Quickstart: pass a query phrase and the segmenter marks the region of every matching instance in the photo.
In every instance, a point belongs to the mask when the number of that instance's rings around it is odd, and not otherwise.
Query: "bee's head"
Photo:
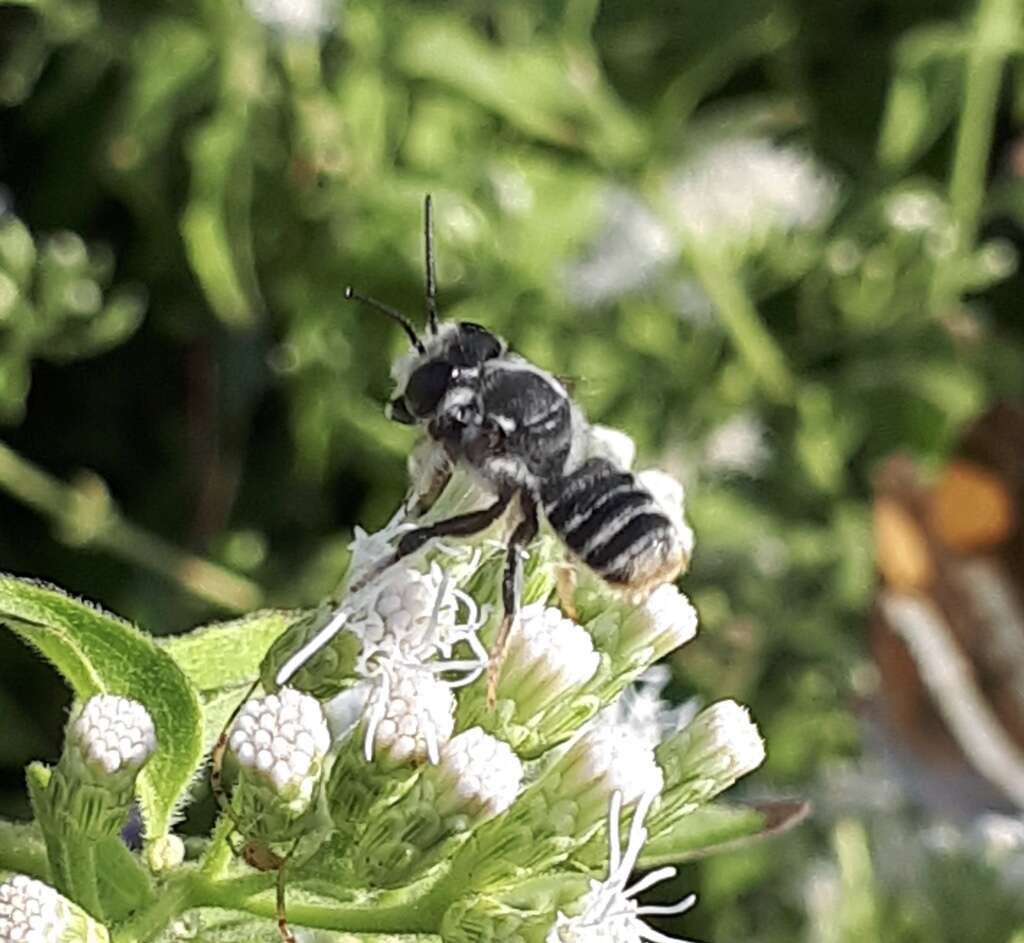
[[[507,348],[500,338],[479,325],[469,322],[440,323],[437,316],[436,287],[433,253],[431,200],[429,194],[425,201],[427,338],[420,337],[410,319],[395,309],[348,287],[345,291],[345,299],[362,301],[391,318],[402,326],[410,340],[412,349],[395,363],[391,373],[398,391],[387,407],[389,418],[405,424],[412,424],[429,419],[435,412],[447,391],[459,382],[460,374],[504,354]]]
[[[506,350],[506,345],[499,337],[479,325],[469,322],[457,322],[439,326],[436,333],[428,338],[421,351],[416,348],[396,363],[393,374],[397,387],[397,394],[388,405],[388,417],[400,423],[411,424],[431,418],[447,392],[469,371],[492,359],[502,356]]]

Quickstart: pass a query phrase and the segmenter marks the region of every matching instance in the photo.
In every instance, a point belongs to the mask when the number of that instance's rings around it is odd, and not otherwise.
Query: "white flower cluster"
[[[452,737],[442,751],[436,774],[442,787],[439,791],[440,799],[453,810],[464,810],[482,818],[490,818],[510,807],[518,794],[523,779],[523,767],[521,761],[507,744],[486,733],[477,726]],[[439,808],[439,814],[444,814],[447,809]]]
[[[815,228],[828,220],[836,201],[837,189],[835,180],[823,170],[814,159],[797,148],[779,145],[769,139],[753,137],[731,137],[715,142],[698,153],[682,167],[669,186],[669,197],[682,232],[693,243],[741,244],[769,233]]]
[[[697,899],[694,894],[673,905],[639,906],[635,898],[638,894],[675,875],[675,867],[659,868],[631,886],[627,884],[647,837],[644,820],[657,793],[645,793],[634,811],[625,851],[620,848],[619,825],[623,802],[621,793],[616,792],[611,799],[608,825],[609,845],[608,878],[603,882],[592,880],[579,914],[570,918],[560,912],[546,939],[546,943],[639,943],[644,940],[653,943],[686,943],[679,938],[668,936],[652,929],[639,918],[649,915],[672,915],[682,913],[691,908]]]
[[[596,788],[604,801],[615,792],[620,793],[624,802],[630,804],[647,794],[656,795],[661,791],[664,779],[662,771],[655,760],[653,748],[639,740],[626,727],[597,724],[576,741],[563,759],[562,785],[569,794],[580,794]]]
[[[66,901],[55,889],[37,880],[18,874],[0,885],[0,940],[4,943],[55,943],[61,939],[67,927],[69,909]]]
[[[422,671],[408,671],[394,679],[386,672],[369,698],[364,746],[367,761],[378,751],[392,764],[439,762],[441,747],[450,739],[454,726],[455,699],[449,686],[429,673]]]
[[[242,708],[234,723],[229,738],[229,746],[241,765],[261,777],[278,793],[284,797],[308,801],[316,784],[316,777],[310,775],[312,769],[316,774],[330,746],[330,736],[321,706],[317,700],[290,688],[282,688],[278,693],[248,701]]]
[[[517,628],[510,641],[504,670],[499,686],[499,696],[513,696],[518,703],[528,705],[533,713],[538,712],[570,689],[591,679],[597,670],[600,658],[587,631],[566,617],[556,608],[537,603],[523,608]]]
[[[625,190],[615,189],[605,195],[600,237],[587,256],[567,269],[565,277],[568,293],[577,304],[588,306],[600,304],[642,287],[675,253],[676,247],[672,232],[646,205],[641,198]]]
[[[155,750],[157,745],[154,724],[149,714],[141,704],[124,697],[103,694],[91,697],[79,715],[72,723],[68,732],[68,745],[74,749],[85,764],[100,774],[112,775],[124,770],[135,771],[141,768]]]

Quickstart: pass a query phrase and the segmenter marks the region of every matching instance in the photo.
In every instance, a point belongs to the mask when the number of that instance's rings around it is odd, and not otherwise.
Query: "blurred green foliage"
[[[422,309],[422,194],[434,193],[442,311],[501,331],[521,353],[574,382],[575,395],[591,417],[635,436],[644,464],[660,464],[686,480],[698,554],[685,584],[702,614],[703,638],[677,658],[678,694],[733,695],[751,704],[771,747],[760,787],[806,792],[822,770],[860,748],[851,703],[864,672],[863,627],[874,584],[868,509],[872,468],[897,449],[935,466],[965,423],[995,397],[1024,395],[1018,254],[1024,217],[1024,72],[1021,0],[848,0],[691,0],[634,4],[574,0],[296,2],[37,0],[0,6],[0,177],[8,205],[0,227],[0,407],[7,444],[61,478],[86,465],[102,475],[128,519],[258,582],[276,605],[309,604],[336,584],[353,524],[380,525],[402,492],[410,433],[384,420],[389,364],[404,342],[389,322],[340,300],[349,282],[411,313]],[[64,545],[16,501],[0,497],[0,568],[49,578],[168,632],[215,614],[210,605],[148,570]],[[785,859],[832,854],[827,820],[761,855],[728,858],[685,880],[702,881],[711,905],[687,920],[710,939],[815,939]],[[20,802],[19,765],[60,727],[59,689],[4,637],[7,716],[35,714],[4,747],[6,808]],[[1015,914],[969,938],[937,918],[940,901],[866,903],[839,940],[1008,940]],[[731,171],[728,191],[695,203],[686,187],[702,157],[752,140],[765,160]],[[857,831],[836,836],[844,881],[858,872]],[[149,299],[144,323],[137,293],[106,289],[111,284],[144,286]]]

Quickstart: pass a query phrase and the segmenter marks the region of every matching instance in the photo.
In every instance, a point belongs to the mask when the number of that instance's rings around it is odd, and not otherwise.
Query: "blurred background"
[[[422,198],[433,193],[442,312],[498,330],[524,355],[567,379],[591,419],[623,428],[637,441],[641,466],[662,466],[685,482],[698,553],[682,584],[700,610],[703,634],[673,660],[673,699],[735,697],[749,704],[769,743],[768,763],[743,787],[748,797],[810,797],[812,819],[779,839],[684,869],[679,882],[702,900],[672,931],[703,941],[1024,941],[1024,538],[1019,523],[1024,483],[1024,326],[1018,256],[1024,242],[1024,4],[1019,0],[658,0],[633,4],[579,0],[390,0],[33,0],[0,4],[0,569],[51,581],[163,634],[261,606],[312,604],[338,584],[354,525],[380,526],[403,494],[410,432],[383,419],[389,364],[405,340],[387,319],[341,301],[349,282],[419,317],[423,309]],[[55,758],[68,697],[55,674],[6,634],[0,637],[0,813],[27,815],[21,771],[30,758]]]

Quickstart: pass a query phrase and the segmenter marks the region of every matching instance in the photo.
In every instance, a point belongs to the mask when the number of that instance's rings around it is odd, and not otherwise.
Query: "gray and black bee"
[[[538,532],[540,512],[574,557],[611,585],[640,595],[676,577],[687,562],[687,550],[677,526],[635,476],[605,458],[586,458],[588,424],[557,378],[509,350],[505,341],[485,328],[469,322],[442,322],[438,319],[430,197],[425,202],[426,282],[426,334],[422,338],[406,315],[349,287],[344,297],[370,305],[402,324],[413,348],[395,366],[396,394],[386,408],[391,420],[422,428],[436,452],[435,473],[414,504],[423,513],[444,490],[456,465],[467,468],[494,499],[487,507],[407,531],[381,567],[390,566],[434,538],[468,536],[482,531],[507,512],[514,514],[502,587],[504,615],[491,658],[488,695],[492,702],[502,659],[520,604],[524,551]]]

